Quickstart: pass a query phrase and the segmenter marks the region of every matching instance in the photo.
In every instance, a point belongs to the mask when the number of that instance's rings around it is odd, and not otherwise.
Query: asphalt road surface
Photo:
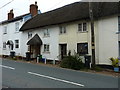
[[[31,63],[18,62],[10,60],[4,60],[6,59],[2,60],[2,65],[0,65],[1,68],[2,66],[2,85],[11,88],[118,88],[118,77],[115,77],[103,75],[98,74],[88,73],[77,71],[65,69],[53,67],[42,65],[31,64]]]

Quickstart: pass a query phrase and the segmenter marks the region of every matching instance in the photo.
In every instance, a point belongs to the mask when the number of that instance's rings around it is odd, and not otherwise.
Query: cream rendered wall
[[[96,38],[96,53],[97,61],[100,61],[98,62],[96,63],[103,64],[109,64],[107,65],[111,64],[109,58],[112,57],[118,57],[118,35],[116,33],[118,30],[118,17],[116,16],[110,16],[112,17],[102,18],[94,23],[97,23],[95,24]]]
[[[79,21],[80,22],[75,22],[68,24],[64,25],[66,26],[66,33],[64,34],[59,34],[59,44],[63,44],[66,43],[67,45],[67,54],[69,50],[71,50],[71,54],[74,55],[74,52],[77,52],[77,43],[84,43],[88,42],[88,54],[91,55],[91,41],[90,43],[91,40],[90,35],[91,37],[90,32],[90,24],[88,21],[87,24],[87,32],[78,32],[78,24],[82,22],[85,22],[87,21],[81,21],[81,22]]]

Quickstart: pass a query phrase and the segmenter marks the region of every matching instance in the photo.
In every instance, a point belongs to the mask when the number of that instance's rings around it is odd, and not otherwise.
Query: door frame
[[[66,55],[67,57],[67,43],[63,43],[65,44],[59,44],[59,47],[60,59],[63,59]]]

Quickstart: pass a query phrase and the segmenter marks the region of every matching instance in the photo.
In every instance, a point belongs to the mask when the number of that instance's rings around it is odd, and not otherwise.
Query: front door
[[[40,56],[40,45],[31,45],[30,48],[31,48],[30,52],[32,53],[32,58],[36,58],[39,54]]]
[[[66,55],[67,57],[67,44],[60,44],[60,46],[61,58],[62,60]]]

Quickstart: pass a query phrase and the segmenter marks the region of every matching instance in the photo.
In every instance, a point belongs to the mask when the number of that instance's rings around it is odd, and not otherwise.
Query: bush
[[[15,57],[11,58],[14,60],[17,60],[17,58]]]
[[[119,62],[118,58],[112,58],[114,57],[110,58],[111,62],[112,62],[112,66],[115,67],[119,67]]]
[[[68,56],[62,60],[60,64],[61,67],[66,68],[77,70],[79,70],[84,67],[84,64],[82,62],[81,58],[80,58],[76,56]]]
[[[96,66],[94,66],[90,69],[93,70],[100,72],[98,71],[102,71],[104,70],[100,67],[95,65]]]

